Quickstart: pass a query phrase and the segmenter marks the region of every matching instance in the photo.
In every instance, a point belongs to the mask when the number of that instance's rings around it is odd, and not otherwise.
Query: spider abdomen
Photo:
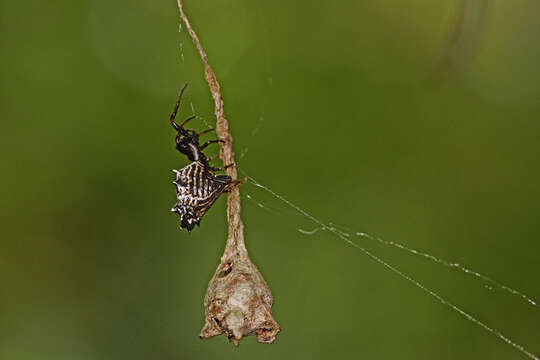
[[[171,210],[179,214],[181,222],[181,227],[191,231],[195,225],[200,225],[200,220],[221,194],[228,189],[232,181],[230,177],[225,175],[221,175],[215,176],[202,162],[196,161],[179,170],[173,170],[177,176],[173,184],[175,185],[178,200]]]

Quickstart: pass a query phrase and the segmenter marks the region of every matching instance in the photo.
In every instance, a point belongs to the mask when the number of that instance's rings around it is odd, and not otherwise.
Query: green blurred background
[[[191,82],[179,116],[200,115],[193,125],[198,131],[213,123],[213,106],[196,52],[180,22],[175,1],[5,1],[1,1],[1,130],[2,234],[0,257],[0,358],[5,359],[321,359],[523,359],[527,357],[326,231],[304,236],[299,230],[313,230],[317,226],[265,191],[249,183],[242,187],[247,246],[275,296],[274,314],[283,329],[274,345],[257,344],[252,336],[235,349],[223,336],[204,341],[197,338],[203,324],[203,295],[220,258],[226,237],[225,196],[218,201],[192,234],[180,231],[178,219],[169,210],[175,200],[171,169],[185,166],[188,160],[175,151],[168,117],[182,83]],[[539,264],[540,168],[540,2],[532,0],[496,1],[485,0],[271,1],[186,1],[185,8],[208,53],[221,84],[240,169],[324,222],[332,222],[351,234],[361,230],[466,265],[535,298],[540,298]],[[354,238],[358,243],[533,352],[540,355],[540,309],[502,291],[491,290],[469,276],[364,238]]]

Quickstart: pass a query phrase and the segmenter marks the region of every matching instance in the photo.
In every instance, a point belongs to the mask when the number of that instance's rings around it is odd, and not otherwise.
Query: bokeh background
[[[225,197],[218,201],[192,234],[180,231],[177,218],[169,210],[175,200],[171,169],[186,166],[187,159],[175,152],[168,118],[180,87],[188,80],[190,84],[179,116],[200,115],[192,124],[199,131],[214,123],[212,101],[203,77],[202,65],[185,30],[181,28],[176,3],[171,1],[1,1],[1,145],[0,358],[8,360],[59,359],[329,359],[521,359],[528,358],[328,232],[302,233],[318,227],[269,193],[249,183],[242,187],[247,246],[275,296],[274,314],[283,329],[274,345],[258,344],[252,336],[235,349],[223,336],[204,341],[197,338],[203,323],[203,298],[206,286],[219,261],[226,236]],[[489,0],[268,1],[252,0],[186,1],[185,8],[208,53],[221,84],[240,169],[326,223],[333,223],[347,233],[366,232],[466,265],[536,299],[540,297],[539,264],[540,168],[540,2],[532,0],[495,1]],[[368,239],[351,236],[358,243],[531,351],[540,355],[540,309],[463,274]]]

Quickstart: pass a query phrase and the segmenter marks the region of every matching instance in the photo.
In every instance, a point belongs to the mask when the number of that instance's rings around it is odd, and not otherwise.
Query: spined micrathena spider
[[[197,116],[189,117],[179,125],[174,121],[179,107],[182,95],[187,86],[187,82],[181,90],[170,118],[170,123],[177,132],[175,141],[177,150],[188,157],[192,163],[179,170],[172,170],[176,175],[176,179],[172,182],[175,186],[178,200],[170,211],[180,214],[181,227],[191,231],[195,225],[200,225],[200,220],[222,193],[228,191],[232,186],[239,185],[242,181],[234,180],[228,175],[215,175],[214,172],[223,170],[235,164],[229,164],[219,168],[211,167],[209,162],[218,156],[207,157],[202,151],[210,144],[224,141],[216,139],[207,141],[201,145],[198,137],[215,129],[208,129],[199,133],[190,129],[183,129],[185,124]]]

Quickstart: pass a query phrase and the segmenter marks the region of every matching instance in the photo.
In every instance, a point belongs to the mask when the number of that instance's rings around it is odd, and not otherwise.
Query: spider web
[[[443,296],[431,289],[401,270],[366,249],[353,240],[353,236],[362,237],[375,241],[387,246],[391,246],[408,252],[414,255],[423,257],[433,262],[465,273],[483,281],[488,284],[488,289],[499,289],[519,297],[530,305],[535,307],[539,307],[537,301],[523,293],[501,283],[489,277],[460,264],[442,259],[430,254],[411,248],[399,243],[382,239],[363,232],[357,232],[351,233],[340,230],[333,223],[326,223],[317,218],[266,186],[257,181],[243,170],[239,168],[240,173],[247,177],[250,183],[259,188],[267,192],[309,220],[317,226],[313,230],[309,231],[299,228],[298,231],[306,235],[312,235],[319,231],[326,231],[336,236],[348,244],[359,250],[373,260],[412,284],[437,300],[441,303],[471,322],[482,328],[522,353],[532,359],[539,360],[537,356],[498,330],[488,325],[470,313],[465,311],[455,304],[447,300]],[[246,198],[256,203],[258,207],[262,208],[269,211],[276,212],[263,204],[255,200],[252,195],[247,194]]]
[[[485,288],[489,290],[499,290],[518,298],[526,304],[534,308],[539,309],[540,305],[537,300],[521,291],[517,290],[475,270],[470,266],[438,257],[427,252],[406,245],[402,243],[384,239],[380,237],[359,231],[355,231],[335,224],[331,222],[324,222],[267,186],[259,182],[242,168],[237,166],[239,173],[248,178],[250,184],[264,191],[310,222],[315,226],[309,230],[297,226],[297,231],[304,235],[313,235],[319,232],[327,232],[343,241],[361,252],[376,262],[437,300],[442,304],[458,314],[462,317],[483,329],[493,336],[506,343],[531,359],[540,360],[538,356],[506,335],[501,331],[481,320],[471,312],[465,311],[458,305],[448,300],[443,296],[391,263],[362,246],[357,241],[361,239],[366,239],[384,246],[401,250],[409,255],[422,258],[436,264],[464,274],[484,283]],[[244,192],[240,194],[261,209],[276,215],[283,215],[281,210],[273,208],[256,199],[254,195]],[[256,122],[251,134],[252,139],[258,133],[264,122],[262,115]],[[250,147],[246,146],[240,150],[239,160],[244,159]]]
[[[470,312],[465,311],[461,307],[450,301],[415,278],[362,246],[354,240],[362,238],[403,251],[410,255],[423,258],[442,266],[468,275],[477,280],[484,282],[484,286],[489,290],[500,290],[518,298],[534,308],[540,308],[538,301],[522,292],[500,282],[475,270],[468,266],[441,258],[423,251],[410,247],[402,243],[392,241],[360,231],[353,231],[330,222],[324,222],[275,191],[264,185],[256,180],[237,165],[239,172],[248,178],[250,184],[266,192],[301,216],[309,220],[315,227],[309,230],[298,227],[297,230],[303,235],[313,235],[320,231],[327,232],[345,242],[385,268],[413,285],[462,317],[509,345],[529,358],[536,360],[540,360],[539,357],[497,329],[480,320]],[[280,210],[274,209],[255,199],[253,195],[244,193],[242,195],[261,209],[280,216]],[[205,117],[198,115],[192,100],[190,89],[186,93],[192,114],[195,118],[201,119],[207,128],[212,127]],[[253,139],[263,126],[265,118],[260,115],[251,133]],[[246,146],[242,148],[238,156],[239,160],[245,158],[250,148]],[[179,48],[181,62],[185,65],[184,46],[181,40]],[[180,23],[178,31],[182,33],[182,23]],[[272,78],[268,77],[268,82],[271,87]]]

